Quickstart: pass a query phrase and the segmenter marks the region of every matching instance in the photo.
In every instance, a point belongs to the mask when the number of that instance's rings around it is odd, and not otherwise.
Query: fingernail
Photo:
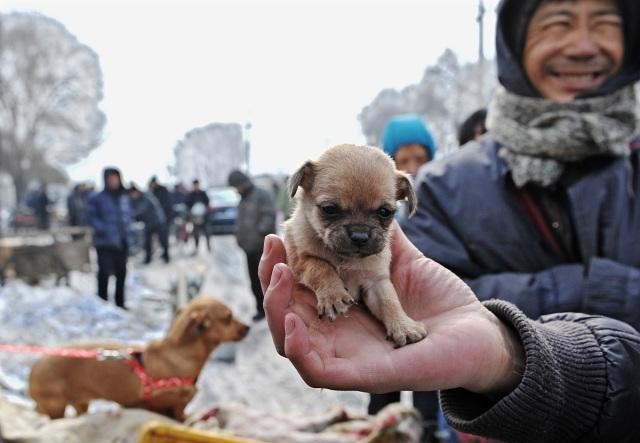
[[[278,263],[273,269],[269,286],[273,287],[278,284],[281,278],[282,274],[282,270]]]
[[[267,256],[269,254],[272,247],[272,240],[269,235],[266,237],[265,238],[263,248],[263,256]]]
[[[292,316],[287,316],[285,319],[285,333],[286,335],[290,335],[294,331],[295,327],[295,321]]]

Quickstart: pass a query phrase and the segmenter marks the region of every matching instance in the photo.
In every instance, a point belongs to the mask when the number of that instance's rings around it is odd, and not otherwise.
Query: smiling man
[[[479,144],[424,167],[417,176],[418,204],[417,214],[402,226],[411,240],[424,253],[463,277],[482,301],[497,297],[514,303],[533,319],[543,314],[570,311],[609,315],[640,329],[640,152],[630,148],[638,130],[637,103],[633,85],[640,77],[640,3],[636,0],[506,0],[500,5],[497,35],[498,72],[501,85],[494,95],[487,118],[489,133]]]

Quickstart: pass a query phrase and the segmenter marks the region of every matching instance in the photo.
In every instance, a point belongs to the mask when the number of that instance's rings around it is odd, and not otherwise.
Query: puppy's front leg
[[[422,340],[427,334],[425,326],[421,323],[413,320],[403,310],[396,292],[390,280],[386,279],[374,283],[369,287],[364,289],[364,302],[373,315],[383,323],[387,332],[387,336],[391,338],[398,347]]]
[[[348,293],[334,266],[327,261],[316,257],[307,257],[298,264],[300,272],[295,273],[300,276],[300,282],[315,292],[318,303],[318,314],[321,319],[326,315],[332,320],[335,320],[338,314],[345,315],[350,305],[357,303],[352,296]]]

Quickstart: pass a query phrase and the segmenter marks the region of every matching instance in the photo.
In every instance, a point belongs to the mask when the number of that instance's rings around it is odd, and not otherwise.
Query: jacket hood
[[[117,175],[120,180],[120,192],[122,192],[126,191],[126,190],[123,184],[122,177],[120,172],[117,168],[113,167],[106,167],[103,171],[104,189],[107,190],[107,177],[111,175]]]
[[[228,178],[228,185],[235,187],[241,186],[247,188],[251,187],[253,184],[249,176],[238,170],[233,170],[230,174]]]
[[[522,60],[522,55],[526,32],[530,18],[543,0],[502,0],[498,8],[498,17],[496,33],[496,49],[499,81],[507,90],[518,95],[529,97],[540,97],[540,93],[531,85],[524,71]],[[579,97],[583,98],[606,95],[614,91],[634,83],[640,79],[640,29],[637,25],[640,21],[640,0],[616,0],[623,19],[623,32],[625,43],[625,57],[623,65],[619,72],[610,78],[597,89]]]

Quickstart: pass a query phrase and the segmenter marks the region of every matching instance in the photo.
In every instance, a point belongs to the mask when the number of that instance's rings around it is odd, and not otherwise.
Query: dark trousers
[[[193,223],[193,235],[195,242],[196,250],[198,250],[200,235],[204,234],[206,240],[207,248],[210,252],[211,251],[209,234],[206,228],[206,223],[199,224]]]
[[[263,250],[257,251],[246,251],[248,271],[251,283],[252,291],[256,300],[256,306],[258,314],[264,314],[263,301],[264,297],[258,275],[258,269]]]
[[[108,300],[108,284],[110,275],[115,275],[116,279],[115,300],[117,307],[125,308],[125,297],[124,290],[127,268],[126,270],[128,252],[126,248],[121,249],[111,248],[96,248],[97,253],[98,269],[97,279],[98,281],[98,294],[103,300]]]
[[[163,258],[165,262],[169,262],[169,257],[168,226],[160,226],[155,228],[145,228],[144,232],[145,238],[144,242],[145,250],[145,263],[150,263],[152,259],[153,251],[152,252],[153,238],[154,234],[157,234],[160,243],[163,249]]]
[[[421,413],[423,420],[428,421],[437,420],[437,414],[439,406],[437,392],[435,391],[422,391],[418,392],[413,392],[413,403],[415,408]],[[371,415],[375,415],[382,409],[389,404],[400,401],[400,392],[390,392],[392,393],[378,394],[371,394],[368,409],[368,413]]]

